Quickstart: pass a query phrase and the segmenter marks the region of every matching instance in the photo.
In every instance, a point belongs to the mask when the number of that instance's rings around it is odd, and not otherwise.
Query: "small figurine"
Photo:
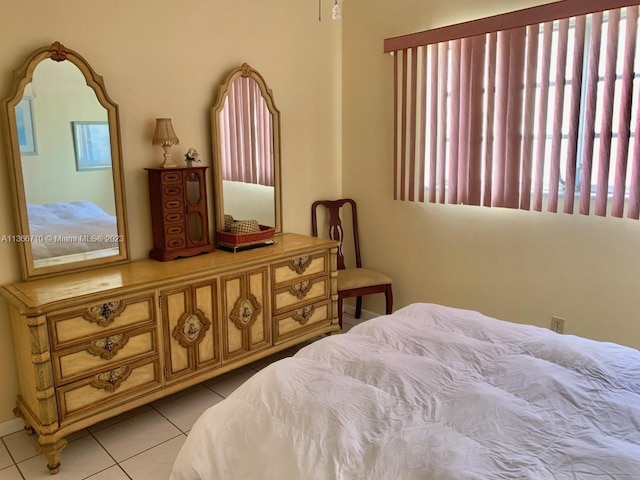
[[[192,147],[190,147],[187,151],[185,155],[185,161],[187,164],[187,166],[191,166],[193,162],[200,162],[199,153]]]

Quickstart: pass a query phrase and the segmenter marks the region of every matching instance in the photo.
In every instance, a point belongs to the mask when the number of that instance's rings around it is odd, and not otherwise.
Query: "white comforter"
[[[328,337],[302,349],[297,355],[263,369],[221,403],[206,411],[193,427],[175,463],[172,479],[242,480],[421,479],[640,479],[640,352],[616,345],[556,334],[545,329],[499,321],[474,312],[416,303],[391,315],[367,321],[345,334]]]
[[[32,239],[31,243],[33,259],[37,260],[117,247],[117,230],[116,217],[108,214],[97,205],[89,201],[82,200],[68,203],[62,202],[56,202],[42,205],[38,204],[28,204],[29,228]]]

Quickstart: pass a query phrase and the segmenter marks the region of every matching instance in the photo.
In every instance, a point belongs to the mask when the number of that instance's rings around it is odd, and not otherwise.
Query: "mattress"
[[[366,321],[345,334],[324,338],[258,372],[225,400],[205,412],[195,424],[176,459],[171,479],[274,479],[284,480],[377,479],[555,479],[640,478],[640,352],[630,348],[557,333],[545,329],[497,320],[475,312],[428,304],[413,304],[389,315]]]

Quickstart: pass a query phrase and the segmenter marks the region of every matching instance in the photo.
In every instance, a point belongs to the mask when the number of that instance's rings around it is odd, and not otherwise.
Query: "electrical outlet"
[[[557,333],[562,334],[564,330],[564,327],[565,319],[561,317],[553,316],[552,315],[551,326],[551,330]]]

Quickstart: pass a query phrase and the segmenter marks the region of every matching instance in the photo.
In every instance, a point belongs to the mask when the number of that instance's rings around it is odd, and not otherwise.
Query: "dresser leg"
[[[62,450],[67,446],[67,442],[64,438],[54,443],[42,443],[38,442],[36,446],[37,452],[47,457],[47,467],[51,475],[54,475],[58,473],[60,468],[60,455]]]
[[[33,435],[36,433],[35,430],[27,421],[21,410],[17,407],[16,406],[13,410],[14,415],[21,418],[25,424],[24,428],[28,435]]]

